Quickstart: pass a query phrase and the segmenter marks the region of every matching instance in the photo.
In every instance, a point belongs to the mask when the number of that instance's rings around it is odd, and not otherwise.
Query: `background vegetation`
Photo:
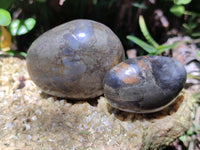
[[[141,14],[143,16],[151,35],[157,43],[162,44],[172,35],[167,34],[171,31],[174,31],[174,34],[182,34],[191,36],[192,38],[196,38],[200,37],[200,13],[198,12],[200,9],[200,5],[198,5],[198,0],[164,0],[160,1],[152,0],[84,0],[43,0],[0,0],[0,6],[1,10],[7,10],[11,15],[12,19],[11,23],[5,24],[0,24],[1,25],[6,26],[6,28],[10,33],[12,37],[12,45],[11,50],[16,50],[26,52],[32,41],[45,31],[60,24],[74,19],[85,18],[95,20],[103,23],[110,27],[119,37],[126,49],[134,48],[135,44],[126,38],[127,35],[133,35],[145,40],[141,33],[138,19]],[[145,52],[140,51],[141,55]]]
[[[32,42],[40,35],[47,30],[65,22],[80,18],[89,19],[101,22],[108,26],[117,34],[126,50],[131,49],[137,49],[137,55],[145,55],[149,54],[154,55],[163,55],[164,52],[184,43],[192,42],[198,47],[200,43],[200,7],[199,0],[163,0],[159,1],[153,0],[0,0],[0,54],[3,55],[26,57],[27,50]],[[198,127],[193,125],[191,129],[186,134],[179,138],[177,142],[170,149],[177,149],[178,146],[184,149],[190,149],[191,141],[196,149],[200,149],[200,124]],[[169,38],[176,36],[189,36],[191,40],[187,41],[175,42],[167,45],[166,42]],[[196,50],[196,55],[200,60],[200,52]],[[198,93],[195,95],[198,100],[200,94]],[[195,77],[199,80],[199,76]]]

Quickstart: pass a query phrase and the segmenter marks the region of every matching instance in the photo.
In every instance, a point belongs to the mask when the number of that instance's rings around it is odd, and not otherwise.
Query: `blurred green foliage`
[[[8,26],[9,32],[8,32],[6,28],[2,27],[0,29],[0,50],[6,51],[8,55],[13,56],[17,55],[18,54],[25,57],[27,53],[15,51],[14,51],[11,49],[12,41],[13,38],[13,42],[15,41],[15,37],[17,36],[26,34],[33,29],[36,23],[36,20],[33,18],[27,18],[24,20],[17,19],[13,18],[11,22],[11,17],[10,12],[5,9],[8,9],[16,2],[12,0],[5,1],[3,0],[1,1],[0,2],[0,25],[3,26]],[[10,31],[10,35],[9,33]],[[12,38],[11,37],[12,35]]]
[[[22,20],[16,19],[12,21],[9,27],[9,30],[12,36],[22,35],[27,33],[33,29],[36,23],[36,20],[33,18],[28,18],[24,20]]]
[[[187,13],[184,6],[182,5],[187,5],[188,4],[193,0],[173,0],[174,4],[170,9],[170,12],[177,16],[177,17],[181,17],[183,15]]]
[[[200,51],[196,51],[196,54],[200,61]]]
[[[6,26],[10,24],[11,20],[11,16],[9,12],[7,10],[3,9],[0,8],[0,25],[2,26]]]
[[[86,19],[91,19],[103,23],[112,29],[120,39],[125,49],[138,48],[138,44],[126,39],[126,35],[131,35],[140,40],[139,44],[146,39],[149,45],[155,47],[163,49],[161,50],[157,50],[154,54],[159,54],[166,50],[167,47],[160,47],[169,37],[166,33],[174,28],[181,32],[194,38],[198,38],[200,34],[199,30],[200,26],[199,20],[200,20],[199,14],[197,13],[200,8],[198,0],[166,0],[160,1],[130,0],[59,0],[0,0],[0,8],[9,11],[12,17],[11,23],[7,28],[12,36],[12,41],[14,45],[14,50],[26,52],[31,43],[40,35],[44,32],[58,25],[71,20],[83,18]],[[140,15],[145,16],[147,31],[151,33],[151,40],[149,34],[144,35],[145,29],[140,29],[139,18]],[[148,54],[151,50],[140,50],[139,55]],[[163,26],[162,21],[164,16],[169,26]],[[161,10],[162,14],[156,14],[156,10]],[[151,44],[152,39],[155,41]]]
[[[143,35],[148,42],[149,43],[147,43],[136,37],[131,35],[127,36],[127,40],[128,39],[136,44],[141,47],[150,55],[158,55],[177,46],[180,44],[181,44],[181,42],[170,44],[164,44],[160,45],[153,39],[148,30],[144,19],[143,16],[140,16],[139,19],[139,25]]]
[[[192,5],[192,0],[174,0],[174,5],[170,8],[170,12],[177,16],[178,17],[182,17],[184,14],[187,18],[186,20],[183,24],[183,30],[185,34],[191,36],[193,38],[200,37],[200,15],[199,11],[198,13],[193,11],[192,9],[192,11],[188,10],[186,10],[184,5]]]
[[[8,10],[6,9],[9,9],[14,2],[14,0],[1,0],[0,3],[0,8]]]

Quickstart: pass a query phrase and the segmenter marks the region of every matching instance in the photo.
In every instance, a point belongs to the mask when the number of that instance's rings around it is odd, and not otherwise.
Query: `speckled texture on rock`
[[[181,63],[176,60],[169,57],[157,56],[143,56],[129,59],[128,59],[113,67],[110,71],[106,73],[104,80],[104,95],[109,101],[112,106],[125,111],[131,112],[144,113],[155,112],[160,110],[164,108],[168,105],[174,101],[172,101],[183,88],[186,80],[186,71],[184,67]]]
[[[33,42],[28,51],[27,58],[27,64],[28,70],[33,81],[45,92],[52,95],[61,97],[65,97],[75,99],[80,99],[93,98],[103,94],[103,79],[106,72],[112,67],[120,62],[124,59],[124,50],[120,41],[118,38],[109,28],[102,24],[94,21],[88,20],[74,20],[56,27],[46,32]]]
[[[101,97],[98,101],[98,106],[93,106],[84,101],[73,104],[64,99],[62,100],[58,100],[54,97],[49,96],[42,93],[41,92],[30,79],[26,69],[25,61],[14,58],[0,58],[0,120],[0,149],[5,150],[21,149],[26,150],[81,150],[85,149],[90,150],[100,150],[104,149],[109,150],[135,150],[160,149],[165,145],[167,145],[176,138],[184,133],[190,127],[193,114],[193,107],[194,101],[189,95],[181,92],[176,102],[165,109],[163,111],[151,114],[137,114],[122,112],[109,106],[105,98]]]

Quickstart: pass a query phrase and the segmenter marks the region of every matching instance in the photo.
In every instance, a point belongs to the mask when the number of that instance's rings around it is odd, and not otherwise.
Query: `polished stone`
[[[114,107],[124,111],[141,113],[145,113],[158,111],[169,105],[182,89],[184,85],[186,78],[186,71],[184,67],[181,63],[176,60],[172,58],[160,56],[142,56],[135,58],[129,59],[122,62],[111,69],[106,75],[104,81],[104,93],[110,104]]]
[[[31,78],[35,83],[43,91],[49,94],[59,97],[63,97],[75,99],[80,99],[93,98],[103,94],[103,79],[106,72],[111,68],[116,65],[124,59],[124,50],[120,41],[118,38],[109,28],[102,24],[91,20],[74,20],[54,28],[46,32],[33,42],[28,51],[27,60],[27,67]]]

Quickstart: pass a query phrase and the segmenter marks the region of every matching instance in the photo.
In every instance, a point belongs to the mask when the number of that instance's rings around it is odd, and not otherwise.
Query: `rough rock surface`
[[[110,107],[104,97],[100,97],[95,106],[95,100],[91,101],[85,101],[73,102],[68,100],[60,99],[43,94],[30,79],[26,69],[25,60],[20,60],[16,58],[0,58],[0,127],[0,149],[5,150],[21,149],[26,150],[63,150],[100,150],[104,149],[109,150],[135,150],[160,149],[166,145],[168,145],[176,138],[183,134],[191,126],[193,114],[193,108],[194,100],[185,91],[181,92],[174,103],[162,111],[150,114],[142,114],[126,113]]]

